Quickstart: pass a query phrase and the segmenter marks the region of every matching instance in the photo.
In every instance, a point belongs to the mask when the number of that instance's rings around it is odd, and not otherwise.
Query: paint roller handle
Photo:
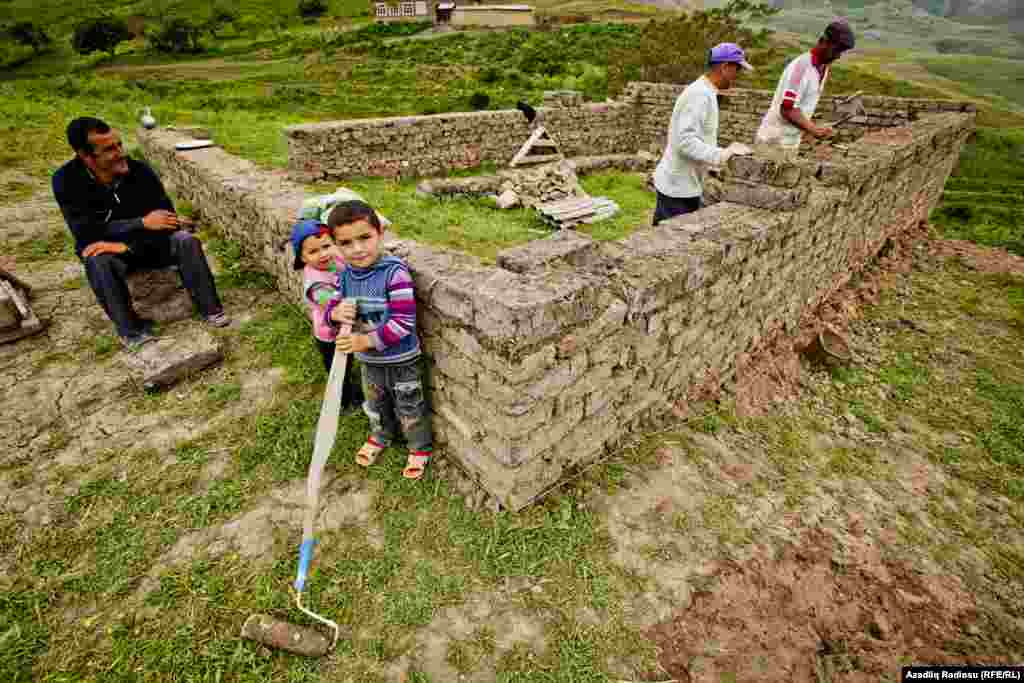
[[[309,568],[312,560],[314,548],[316,544],[316,539],[304,539],[301,544],[300,549],[300,555],[297,575],[294,586],[299,593],[303,591]]]

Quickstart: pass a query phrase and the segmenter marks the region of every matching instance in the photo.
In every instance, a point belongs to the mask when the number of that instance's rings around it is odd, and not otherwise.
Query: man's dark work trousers
[[[115,325],[120,336],[125,337],[137,335],[142,331],[142,325],[133,307],[125,277],[131,272],[142,269],[155,269],[177,266],[183,283],[201,314],[207,316],[223,311],[216,289],[213,278],[199,240],[189,233],[181,230],[170,233],[152,233],[132,240],[130,250],[122,254],[106,253],[84,259],[88,281],[98,301]]]
[[[655,226],[664,220],[668,220],[677,216],[695,212],[702,208],[702,198],[699,196],[688,198],[678,198],[665,195],[657,191],[656,206],[652,223]]]

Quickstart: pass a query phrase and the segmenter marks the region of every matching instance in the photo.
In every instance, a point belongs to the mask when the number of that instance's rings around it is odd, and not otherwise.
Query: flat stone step
[[[197,326],[193,326],[182,330],[173,337],[162,337],[143,346],[134,352],[122,351],[118,356],[119,361],[126,367],[133,380],[147,390],[168,386],[189,375],[219,362],[223,359],[223,353],[218,342],[212,335]]]

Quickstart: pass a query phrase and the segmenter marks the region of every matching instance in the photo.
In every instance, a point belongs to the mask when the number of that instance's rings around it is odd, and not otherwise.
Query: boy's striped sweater
[[[370,351],[356,353],[356,358],[362,362],[375,365],[397,364],[407,362],[420,356],[420,345],[416,329],[416,308],[413,282],[407,266],[401,259],[393,256],[384,256],[368,268],[358,268],[348,264],[339,274],[338,294],[340,299],[355,299],[357,304],[356,322],[363,324],[363,332],[369,336],[373,347]]]

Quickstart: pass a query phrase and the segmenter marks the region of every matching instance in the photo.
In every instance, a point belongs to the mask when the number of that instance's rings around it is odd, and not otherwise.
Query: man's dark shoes
[[[221,311],[207,316],[204,318],[207,323],[215,327],[225,327],[231,324],[231,319],[225,312]]]
[[[157,338],[150,330],[144,329],[136,334],[120,337],[121,342],[125,349],[130,352],[135,352],[144,345],[157,339]]]

